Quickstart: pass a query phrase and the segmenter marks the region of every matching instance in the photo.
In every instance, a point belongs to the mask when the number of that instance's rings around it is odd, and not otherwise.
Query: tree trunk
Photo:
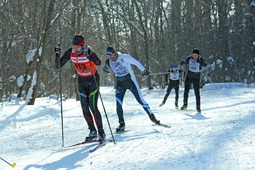
[[[44,29],[42,32],[42,37],[39,38],[42,39],[41,43],[39,43],[39,47],[38,45],[36,56],[37,54],[36,71],[37,74],[36,79],[36,83],[34,87],[32,87],[33,89],[32,95],[32,99],[29,101],[28,105],[34,105],[36,97],[37,97],[37,93],[39,88],[40,83],[41,69],[42,64],[46,49],[42,48],[42,53],[40,56],[39,51],[40,47],[41,47],[47,43],[47,40],[49,36],[48,34],[51,26],[51,20],[53,15],[53,11],[55,2],[55,0],[50,0],[49,7],[48,5],[48,10],[46,10],[44,10],[48,12],[46,17],[45,20],[44,25],[45,23]],[[45,2],[45,9],[46,9],[46,3],[48,2]]]

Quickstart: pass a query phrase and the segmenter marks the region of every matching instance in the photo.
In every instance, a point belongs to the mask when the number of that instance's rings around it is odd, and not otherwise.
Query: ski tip
[[[90,150],[90,154],[91,153],[102,147],[106,145],[107,141],[103,141],[101,142],[94,148]]]
[[[156,126],[161,126],[167,128],[171,128],[173,126],[169,125],[160,123],[158,124],[153,124]]]
[[[130,130],[126,130],[122,131],[115,131],[114,134],[121,134],[129,131]]]

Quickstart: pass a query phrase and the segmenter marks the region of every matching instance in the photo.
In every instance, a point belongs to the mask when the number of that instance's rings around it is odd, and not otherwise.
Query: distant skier
[[[182,60],[180,64],[183,65],[187,66],[187,72],[185,72],[185,76],[184,81],[185,81],[184,94],[183,105],[181,108],[181,110],[183,110],[187,109],[188,103],[188,94],[192,83],[193,85],[193,86],[196,98],[196,108],[197,112],[201,113],[200,100],[200,77],[201,75],[200,70],[207,65],[204,60],[199,54],[199,50],[195,48],[192,53],[192,55],[183,60]]]
[[[179,90],[179,86],[180,72],[182,72],[178,69],[178,65],[177,64],[173,64],[171,69],[169,71],[168,69],[169,81],[167,91],[166,95],[165,95],[163,100],[162,103],[158,106],[160,106],[164,105],[172,89],[174,88],[175,92],[175,108],[178,109]]]
[[[101,65],[101,62],[97,55],[90,47],[85,45],[84,37],[81,35],[74,35],[73,41],[72,48],[69,48],[64,54],[60,60],[60,67],[62,67],[67,61],[71,60],[72,63],[78,74],[78,87],[81,100],[81,106],[83,111],[83,115],[87,123],[90,130],[89,135],[85,139],[85,141],[89,141],[97,139],[97,129],[99,136],[99,142],[102,142],[105,138],[105,133],[103,127],[102,119],[101,114],[98,109],[97,104],[98,98],[100,77],[97,71],[97,65]],[[57,69],[58,67],[58,61],[55,61]]]
[[[118,52],[117,53],[113,47],[108,47],[106,50],[106,54],[108,58],[105,65],[103,70],[108,73],[110,72],[109,69],[110,69],[114,72],[116,79],[117,82],[116,87],[116,92],[115,97],[116,95],[117,112],[119,121],[119,125],[116,129],[116,132],[123,131],[125,130],[125,123],[123,115],[123,110],[122,106],[125,93],[128,88],[131,92],[132,92],[136,99],[142,106],[148,115],[151,121],[157,124],[159,124],[160,121],[156,119],[149,106],[145,101],[142,96],[139,85],[138,84],[132,69],[130,65],[134,65],[136,66],[142,71],[143,71],[142,75],[147,75],[151,73],[137,60],[130,55],[128,54],[122,54]]]

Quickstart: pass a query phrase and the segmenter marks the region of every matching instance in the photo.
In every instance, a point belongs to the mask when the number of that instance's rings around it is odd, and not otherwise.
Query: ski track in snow
[[[49,101],[42,98],[37,99],[35,106],[29,106],[21,104],[8,103],[1,106],[0,123],[1,147],[0,156],[9,160],[17,163],[16,169],[31,170],[38,170],[73,169],[80,170],[85,169],[145,169],[178,169],[202,170],[206,169],[211,170],[250,170],[255,169],[255,146],[254,142],[255,136],[255,90],[251,88],[243,88],[221,89],[218,86],[216,90],[201,90],[202,114],[197,114],[195,110],[195,98],[192,89],[189,95],[189,103],[188,110],[182,111],[174,109],[174,93],[172,91],[165,105],[158,107],[162,101],[167,89],[149,90],[142,90],[145,99],[149,104],[152,110],[156,116],[162,123],[171,125],[171,128],[166,128],[159,126],[154,126],[145,112],[140,105],[136,102],[131,93],[127,92],[125,97],[123,106],[127,132],[120,134],[113,134],[117,144],[110,142],[93,153],[88,152],[97,145],[95,143],[87,144],[71,149],[60,151],[52,151],[61,147],[61,128],[59,102],[53,100]],[[88,133],[87,126],[82,115],[79,102],[72,100],[63,101],[65,146],[83,141]],[[113,132],[118,125],[117,116],[115,112],[114,91],[110,88],[101,88],[101,92],[106,110]],[[111,140],[111,136],[100,101],[99,106],[103,119],[107,138]],[[0,170],[10,169],[6,163],[0,162]],[[182,99],[183,89],[180,89],[179,108],[182,104]]]

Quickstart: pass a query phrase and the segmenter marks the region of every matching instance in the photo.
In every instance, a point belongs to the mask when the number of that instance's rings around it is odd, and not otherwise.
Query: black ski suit
[[[188,68],[188,70],[189,71],[185,72],[185,76],[184,80],[185,82],[184,93],[183,106],[187,107],[188,105],[188,96],[191,85],[192,83],[193,85],[194,91],[196,98],[196,108],[200,110],[200,79],[201,73],[200,71],[202,67],[206,67],[207,64],[205,62],[203,58],[199,55],[198,59],[196,60],[191,56],[188,57],[179,64],[181,65],[185,64]]]
[[[96,130],[96,128],[94,124],[94,119],[98,130],[99,135],[100,134],[104,133],[102,120],[101,113],[99,112],[97,104],[99,92],[100,77],[97,71],[96,65],[101,65],[101,61],[100,60],[94,51],[91,50],[91,53],[87,56],[84,52],[80,55],[77,54],[74,49],[70,48],[69,48],[60,59],[60,67],[62,67],[67,61],[71,60],[73,65],[76,70],[78,74],[78,88],[80,96],[80,100],[83,113],[83,115],[87,123],[89,128],[91,131]]]
[[[167,99],[170,94],[171,91],[174,87],[175,93],[175,107],[178,107],[179,91],[179,84],[180,70],[178,69],[175,70],[177,71],[173,71],[173,69],[169,70],[168,69],[169,75],[169,81],[166,95],[165,95],[162,103],[165,103]]]

